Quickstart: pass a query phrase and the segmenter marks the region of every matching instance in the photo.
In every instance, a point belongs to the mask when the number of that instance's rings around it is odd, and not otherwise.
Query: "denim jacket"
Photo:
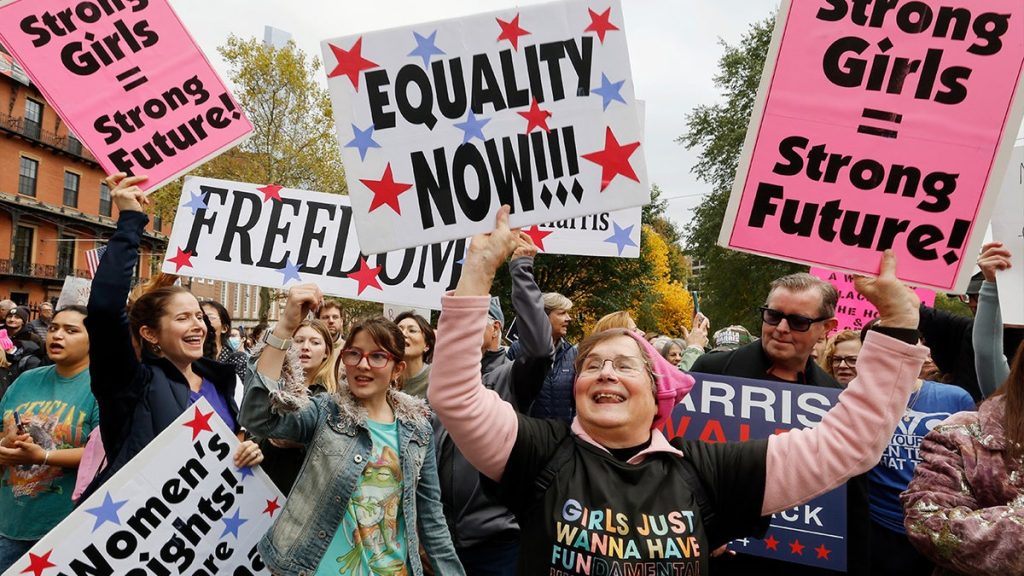
[[[274,574],[304,576],[314,573],[341,523],[351,496],[370,456],[372,444],[366,422],[366,411],[354,401],[346,386],[341,383],[337,394],[321,394],[289,412],[272,399],[279,386],[257,372],[250,363],[245,384],[245,395],[240,413],[241,424],[257,437],[292,440],[307,445],[307,456],[294,486],[280,516],[258,545],[259,554]],[[423,570],[418,552],[421,540],[436,575],[465,575],[456,555],[443,515],[429,412],[424,401],[399,392],[389,392],[389,400],[399,424],[399,448],[403,477],[402,511],[407,526],[406,535],[407,564],[412,576],[422,576]]]

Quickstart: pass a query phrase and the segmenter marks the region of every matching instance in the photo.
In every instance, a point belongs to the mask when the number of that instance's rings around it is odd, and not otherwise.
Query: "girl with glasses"
[[[266,345],[248,375],[240,419],[251,432],[259,436],[286,440],[307,446],[305,462],[279,518],[257,546],[261,555],[273,574],[404,574],[420,576],[425,572],[418,550],[421,544],[435,574],[462,575],[442,511],[429,409],[424,401],[401,392],[398,383],[404,369],[405,337],[395,324],[383,318],[366,319],[353,325],[337,360],[337,369],[344,369],[346,378],[335,391],[310,398],[305,384],[282,378],[290,341],[302,319],[324,300],[317,285],[306,284],[290,288],[281,321],[265,337]]]
[[[820,361],[822,368],[844,388],[857,376],[856,364],[861,345],[859,333],[849,330],[842,330],[829,339],[823,357]]]

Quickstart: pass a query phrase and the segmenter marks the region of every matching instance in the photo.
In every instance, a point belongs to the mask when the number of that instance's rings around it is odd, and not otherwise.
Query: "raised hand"
[[[297,329],[299,325],[307,316],[309,312],[316,309],[321,303],[324,295],[318,285],[311,283],[306,283],[291,287],[288,291],[286,303],[278,325],[289,336]]]
[[[461,296],[488,295],[496,271],[516,249],[519,231],[510,229],[508,222],[510,207],[504,204],[497,213],[495,229],[491,232],[477,235],[472,238],[455,294]]]
[[[144,211],[144,206],[148,205],[149,201],[145,193],[137,184],[148,179],[146,175],[128,176],[123,171],[107,177],[105,181],[111,189],[111,199],[120,211]]]
[[[531,236],[523,231],[519,231],[516,240],[516,246],[512,256],[513,260],[522,257],[534,257],[539,251]]]
[[[892,250],[885,250],[882,256],[878,278],[856,276],[854,280],[856,290],[875,306],[879,313],[879,322],[881,326],[899,328],[917,328],[919,323],[919,312],[920,300],[913,290],[903,284],[896,276],[896,259]]]
[[[985,244],[982,248],[982,252],[977,262],[985,279],[990,282],[996,282],[996,275],[997,271],[1001,271],[1012,267],[1011,260],[1011,253],[1004,246],[1002,242],[992,242]]]

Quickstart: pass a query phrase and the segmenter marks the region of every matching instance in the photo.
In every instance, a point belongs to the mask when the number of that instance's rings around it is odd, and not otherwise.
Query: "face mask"
[[[240,337],[229,337],[228,341],[231,347],[236,350],[239,350],[241,345],[241,341]]]

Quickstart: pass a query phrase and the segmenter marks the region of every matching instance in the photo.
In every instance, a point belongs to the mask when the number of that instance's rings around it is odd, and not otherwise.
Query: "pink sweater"
[[[902,414],[927,352],[926,348],[905,343],[879,333],[870,333],[859,355],[858,376],[840,396],[839,401],[816,428],[792,431],[769,438],[767,452],[766,487],[762,512],[766,515],[790,508],[828,491],[876,465]],[[481,384],[481,335],[484,330],[489,302],[489,297],[459,297],[448,295],[441,300],[443,311],[438,324],[428,395],[430,403],[465,456],[473,466],[493,480],[500,480],[517,437],[518,421],[514,408]],[[652,446],[635,456],[631,463],[636,463],[652,452],[665,451],[677,452],[657,430],[653,430]],[[593,443],[576,420],[572,430],[584,440]]]

